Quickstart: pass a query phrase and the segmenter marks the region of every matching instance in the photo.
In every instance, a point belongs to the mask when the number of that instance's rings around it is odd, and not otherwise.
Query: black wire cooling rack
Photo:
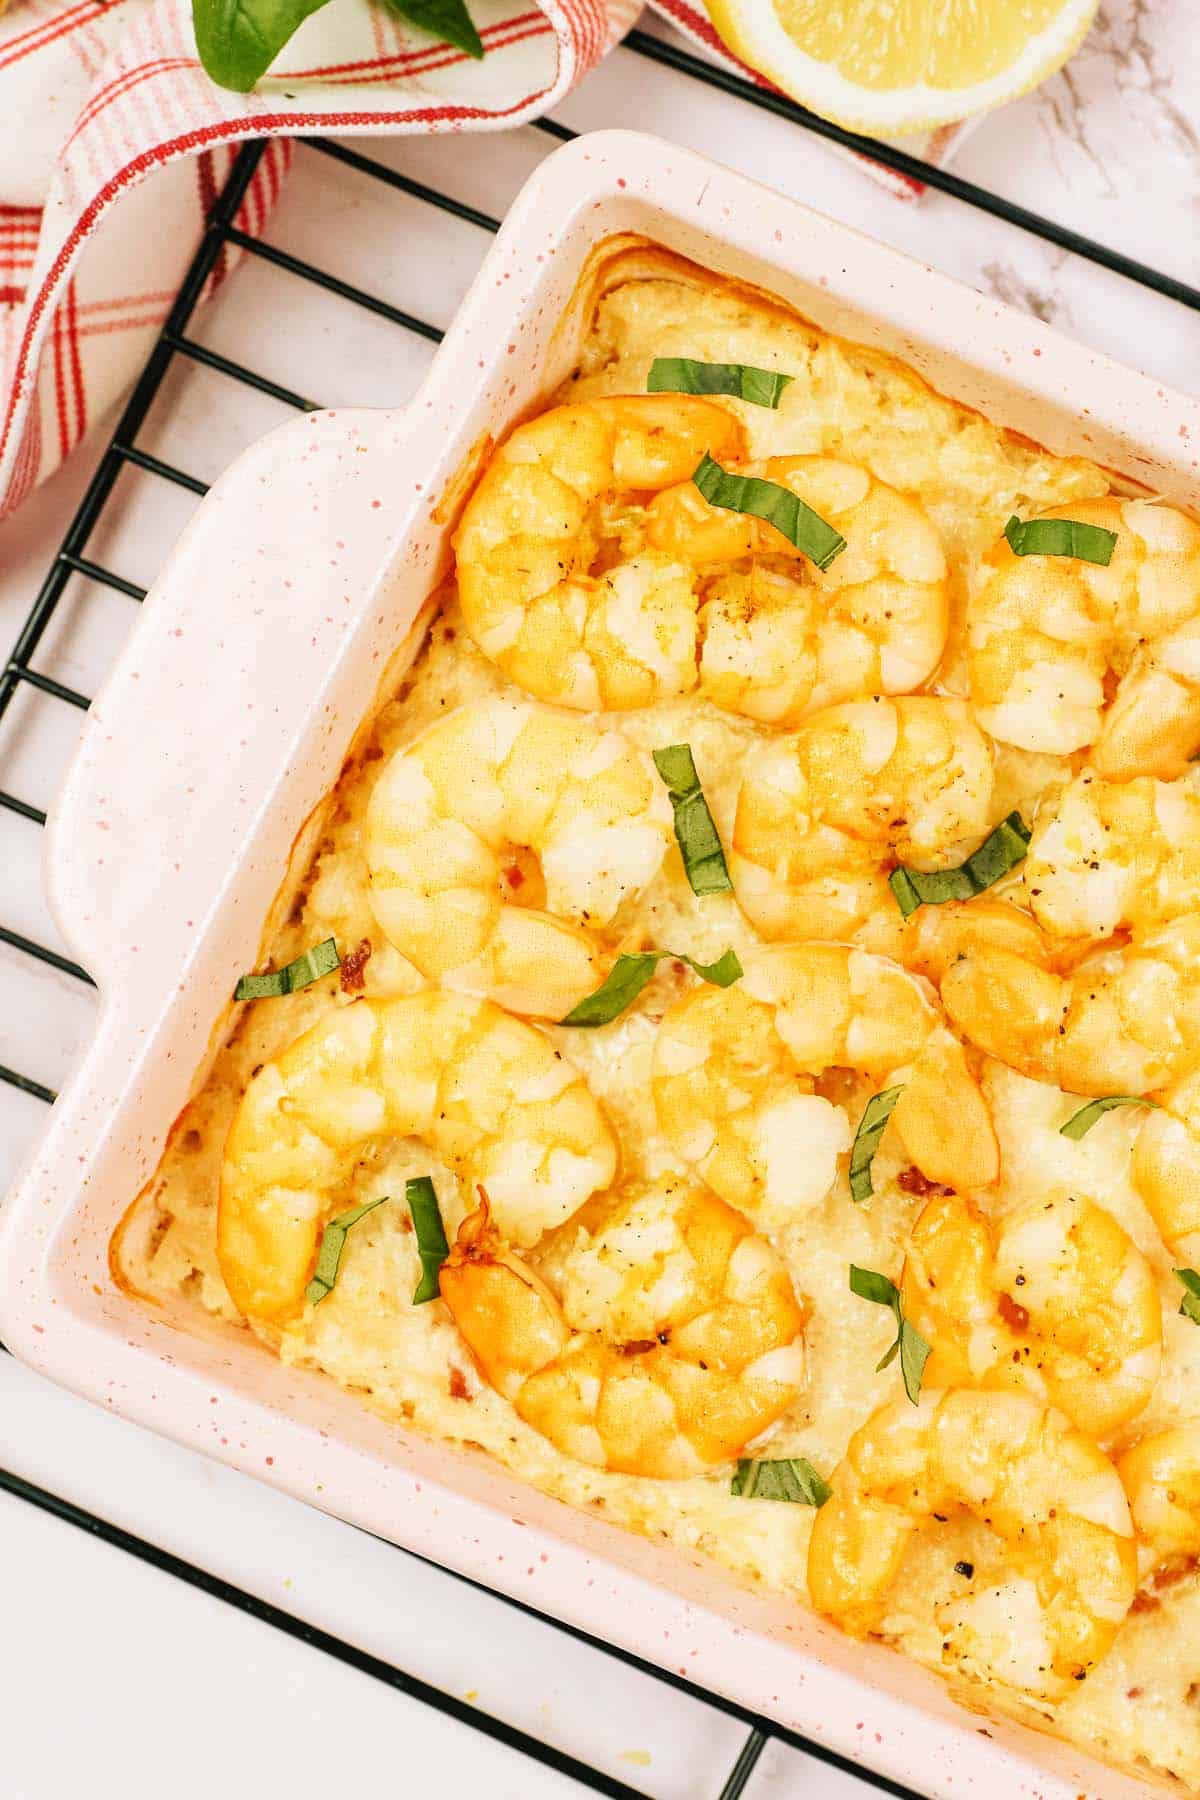
[[[265,147],[262,141],[245,144],[208,218],[206,232],[137,383],[0,674],[0,721],[23,684],[62,704],[86,710],[90,697],[33,668],[32,660],[73,574],[140,602],[146,590],[84,555],[126,464],[199,496],[207,483],[138,447],[136,439],[175,358],[200,363],[297,411],[312,410],[319,402],[207,347],[188,334],[194,309],[224,247],[231,244],[435,344],[443,335],[438,327],[240,230],[233,224]],[[446,1715],[614,1800],[646,1800],[647,1791],[622,1781],[233,1585],[2,1468],[0,1488]],[[636,30],[625,39],[625,48],[868,158],[1200,313],[1200,290],[914,156],[820,119],[773,90],[758,86],[671,43]],[[773,1739],[849,1772],[899,1800],[921,1800],[917,1794],[851,1763],[724,1698],[539,1613],[548,1628],[577,1638],[666,1685],[702,1700],[745,1728],[745,1737],[716,1800],[733,1800],[743,1794],[764,1749]],[[421,202],[490,232],[500,221],[343,144],[320,138],[307,138],[308,147]],[[80,965],[0,922],[0,943],[89,986],[92,979]],[[0,1080],[50,1105],[54,1091],[19,1070],[0,1065]],[[47,819],[43,810],[0,786],[0,807],[40,826]],[[563,142],[577,134],[550,119],[534,128]],[[505,1596],[497,1597],[524,1613],[534,1611]]]

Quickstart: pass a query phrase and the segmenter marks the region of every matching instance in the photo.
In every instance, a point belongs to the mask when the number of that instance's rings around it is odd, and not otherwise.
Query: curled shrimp
[[[1161,1359],[1161,1307],[1154,1278],[1147,1260],[1110,1213],[1084,1198],[1066,1196],[1029,1202],[1000,1219],[988,1219],[967,1199],[953,1194],[932,1197],[913,1225],[901,1285],[905,1316],[933,1349],[924,1376],[931,1387],[1023,1388],[1056,1406],[1076,1424],[1101,1439],[1143,1409],[1157,1380]]]
[[[441,1293],[485,1380],[512,1403],[518,1415],[565,1454],[591,1466],[656,1478],[683,1478],[736,1457],[789,1409],[805,1382],[804,1315],[781,1260],[739,1213],[702,1188],[667,1177],[623,1191],[589,1209],[589,1223],[565,1227],[562,1244],[541,1268],[513,1252],[484,1204],[464,1221],[441,1273]]]
[[[982,841],[992,824],[992,752],[964,702],[935,696],[852,701],[817,713],[793,735],[761,744],[751,753],[737,801],[729,864],[739,906],[759,932],[772,939],[847,938],[880,909],[896,910],[885,877],[896,861],[924,868],[956,865]]]
[[[1039,923],[1055,936],[1106,939],[1119,929],[1159,925],[1194,907],[1200,887],[1200,795],[1188,779],[1167,783],[1146,776],[1114,783],[1086,769],[1040,806],[1022,874],[1030,908]]]
[[[518,684],[540,699],[580,709],[639,707],[697,689],[720,707],[771,723],[792,724],[816,708],[856,694],[909,691],[930,677],[945,648],[948,615],[946,559],[938,535],[921,507],[856,465],[825,457],[779,457],[753,464],[742,462],[743,430],[732,412],[711,401],[683,395],[610,397],[559,407],[518,429],[496,455],[467,507],[455,542],[464,619],[478,646]],[[823,574],[773,525],[709,505],[690,479],[706,451],[725,465],[788,486],[846,536],[849,546]]]
[[[381,1141],[418,1137],[471,1181],[485,1183],[504,1231],[518,1244],[532,1243],[612,1180],[618,1162],[615,1141],[583,1077],[536,1029],[483,1002],[438,990],[392,1000],[360,1000],[327,1015],[252,1076],[233,1118],[222,1161],[216,1241],[222,1274],[234,1302],[251,1320],[280,1321],[300,1311],[324,1219],[337,1209],[361,1157]]]
[[[855,464],[825,456],[777,456],[743,470],[791,490],[845,537],[848,547],[822,572],[768,523],[711,505],[690,481],[659,494],[647,509],[646,536],[653,549],[700,568],[699,690],[717,706],[772,724],[792,725],[821,708],[862,695],[907,693],[930,678],[943,654],[948,628],[948,586],[945,554],[936,530],[921,506]]]
[[[856,1432],[831,1480],[832,1495],[817,1513],[809,1549],[808,1582],[814,1605],[856,1637],[882,1629],[890,1590],[912,1539],[965,1512],[985,1522],[1000,1541],[1001,1565],[992,1584],[978,1568],[971,1591],[954,1602],[954,1618],[939,1618],[944,1657],[970,1665],[984,1662],[1016,1688],[1047,1695],[1064,1692],[1105,1656],[1136,1591],[1136,1562],[1129,1508],[1117,1471],[1093,1441],[1055,1410],[1024,1394],[953,1389],[923,1392],[917,1408],[903,1398],[880,1409]]]
[[[1168,1248],[1190,1266],[1200,1266],[1200,1071],[1196,1071],[1157,1092],[1157,1109],[1147,1112],[1134,1138],[1130,1166],[1131,1178]]]
[[[583,710],[632,708],[690,690],[695,684],[696,593],[692,566],[646,547],[624,559],[620,551],[621,518],[648,494],[689,479],[706,452],[721,461],[742,451],[742,428],[732,413],[711,400],[679,395],[640,395],[560,406],[517,428],[493,457],[466,507],[455,540],[459,594],[466,626],[480,649],[523,689],[542,700]]]
[[[980,949],[961,958],[947,972],[941,984],[942,1001],[954,1026],[980,1049],[1032,1079],[1056,1084],[1066,1092],[1090,1096],[1150,1094],[1200,1067],[1200,914],[1190,914],[1138,936],[1129,947],[1102,951],[1064,977],[1005,949]]]
[[[515,1012],[559,1020],[602,982],[612,960],[594,934],[655,876],[672,837],[671,806],[649,756],[618,734],[530,703],[492,697],[462,706],[392,758],[373,790],[366,818],[365,845],[373,909],[391,941],[427,977],[457,989],[484,995]]]
[[[856,940],[869,950],[888,957],[939,987],[947,972],[959,960],[974,950],[1001,949],[1022,957],[1038,967],[1052,967],[1053,949],[1032,917],[1008,901],[985,895],[968,900],[921,906],[905,919],[893,905],[870,918],[856,935]]]
[[[1144,774],[1169,779],[1181,774],[1200,743],[1200,524],[1173,508],[1147,501],[1110,497],[1054,508],[1042,517],[1075,519],[1114,532],[1117,541],[1108,567],[1067,556],[1016,556],[1002,537],[985,562],[986,583],[968,608],[968,664],[972,698],[981,724],[997,739],[1033,750],[1065,755],[1092,746],[1092,762],[1103,777],[1120,781]],[[1108,701],[1106,678],[1116,677],[1115,695]]]
[[[961,1048],[917,979],[885,959],[839,944],[814,943],[767,948],[744,960],[744,977],[734,988],[695,990],[666,1012],[654,1042],[651,1083],[658,1121],[679,1154],[725,1199],[755,1215],[765,1205],[782,1220],[820,1202],[835,1181],[838,1154],[850,1147],[850,1129],[842,1110],[813,1092],[813,1078],[834,1067],[854,1068],[879,1085],[904,1085],[892,1117],[912,1161],[931,1180],[972,1188],[992,1183],[999,1173],[999,1151],[987,1109]]]
[[[1117,1463],[1139,1540],[1143,1575],[1162,1563],[1200,1557],[1200,1423],[1190,1422],[1151,1434],[1122,1454]]]

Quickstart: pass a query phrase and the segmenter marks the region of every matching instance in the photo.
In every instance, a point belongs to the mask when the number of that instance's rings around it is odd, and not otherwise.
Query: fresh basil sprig
[[[772,525],[823,572],[847,548],[846,539],[789,488],[772,481],[728,471],[706,454],[692,476],[693,483],[710,505],[759,518]]]
[[[872,1162],[891,1114],[903,1090],[903,1083],[885,1090],[872,1097],[865,1108],[854,1137],[849,1168],[849,1183],[852,1197],[855,1202],[862,1202],[873,1195]]]
[[[633,1003],[652,977],[659,961],[667,957],[682,961],[706,982],[724,989],[742,977],[743,970],[735,951],[731,948],[711,964],[705,965],[688,956],[665,950],[621,954],[600,987],[582,1000],[559,1022],[564,1025],[583,1027],[598,1027],[613,1021]]]
[[[1094,1099],[1075,1112],[1060,1128],[1060,1135],[1075,1141],[1081,1140],[1104,1113],[1114,1108],[1132,1105],[1158,1109],[1159,1103],[1145,1096],[1113,1095]]]
[[[412,1217],[422,1270],[422,1277],[413,1295],[413,1305],[419,1305],[438,1297],[440,1293],[440,1269],[449,1254],[449,1248],[433,1183],[429,1176],[408,1179],[406,1186],[406,1200]]]
[[[647,381],[647,392],[671,391],[694,395],[726,395],[770,409],[777,409],[784,389],[794,380],[793,376],[739,363],[714,363],[679,357],[661,357],[653,360]]]
[[[240,977],[234,990],[234,999],[238,1001],[281,996],[297,991],[333,972],[341,964],[335,938],[330,937],[307,950],[279,969]]]
[[[889,875],[889,884],[905,919],[922,904],[940,904],[953,900],[971,898],[992,886],[1021,862],[1027,854],[1031,833],[1018,812],[1014,811],[994,829],[975,852],[956,868],[926,872],[899,866]]]
[[[721,842],[701,786],[690,745],[678,744],[653,751],[653,761],[667,787],[673,810],[675,834],[689,883],[694,893],[700,897],[733,890]]]
[[[193,24],[199,58],[207,74],[217,85],[238,92],[250,92],[305,20],[326,5],[328,0],[192,0]],[[386,8],[477,60],[484,56],[483,44],[462,0],[385,0]]]
[[[731,1494],[736,1497],[804,1504],[819,1508],[829,1499],[832,1489],[804,1456],[770,1460],[739,1459],[731,1484]]]
[[[897,1333],[895,1341],[876,1366],[876,1373],[885,1370],[899,1353],[905,1393],[915,1406],[918,1402],[922,1378],[931,1348],[904,1316],[899,1289],[890,1279],[879,1273],[851,1265],[849,1283],[852,1292],[863,1299],[891,1308],[896,1321]]]
[[[385,1195],[348,1210],[329,1220],[324,1229],[313,1275],[306,1287],[306,1299],[316,1306],[326,1298],[337,1282],[347,1234],[361,1219],[390,1197]]]
[[[1117,533],[1090,523],[1058,518],[1041,518],[1022,522],[1015,513],[1006,523],[1004,534],[1013,553],[1018,556],[1045,555],[1065,557],[1105,566],[1110,563],[1117,540]]]

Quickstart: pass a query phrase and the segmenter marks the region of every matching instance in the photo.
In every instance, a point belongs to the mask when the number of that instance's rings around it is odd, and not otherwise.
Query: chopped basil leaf
[[[726,987],[742,977],[743,968],[731,947],[714,963],[705,965],[690,957],[667,950],[621,954],[601,987],[583,999],[560,1023],[564,1025],[591,1027],[601,1026],[614,1020],[632,1004],[650,980],[659,961],[667,957],[685,962],[701,978],[715,986]]]
[[[940,904],[953,900],[971,898],[993,885],[1025,859],[1032,833],[1016,810],[994,829],[974,853],[956,868],[925,872],[898,866],[889,877],[889,884],[905,919],[922,904]]]
[[[1196,1271],[1190,1269],[1175,1269],[1174,1273],[1184,1286],[1185,1292],[1178,1310],[1180,1315],[1187,1317],[1192,1323],[1200,1324],[1200,1276]]]
[[[1035,519],[1023,522],[1014,514],[1006,524],[1004,534],[1015,556],[1047,555],[1073,558],[1108,567],[1117,541],[1116,533],[1093,524],[1065,519]]]
[[[689,744],[680,744],[653,751],[653,760],[667,788],[673,809],[675,835],[683,860],[686,875],[693,892],[702,897],[713,893],[732,891],[723,849],[699,780]]]
[[[406,1199],[412,1217],[422,1269],[422,1277],[413,1295],[413,1305],[421,1304],[438,1297],[440,1293],[440,1268],[450,1252],[432,1180],[427,1175],[406,1181]]]
[[[1072,1115],[1060,1128],[1060,1134],[1074,1141],[1081,1140],[1104,1113],[1114,1108],[1130,1105],[1158,1108],[1159,1103],[1145,1096],[1113,1095],[1092,1100]]]
[[[805,1457],[794,1457],[774,1460],[739,1459],[731,1484],[731,1494],[736,1497],[804,1504],[819,1508],[829,1499],[832,1490]]]
[[[385,1195],[375,1200],[366,1202],[331,1219],[325,1226],[313,1275],[305,1290],[306,1299],[315,1305],[324,1300],[337,1282],[347,1233],[360,1219],[390,1198]]]
[[[876,1373],[885,1370],[899,1353],[904,1390],[912,1404],[917,1405],[924,1370],[931,1348],[904,1316],[899,1289],[890,1279],[878,1273],[851,1265],[849,1283],[851,1290],[859,1297],[891,1309],[896,1320],[897,1334],[895,1341],[876,1366]]]
[[[783,390],[795,377],[739,363],[713,363],[678,357],[654,358],[647,381],[647,392],[672,391],[695,395],[727,395],[770,409],[777,409]]]
[[[335,939],[331,937],[316,945],[279,969],[262,973],[241,976],[236,986],[233,998],[238,1001],[286,995],[303,988],[338,969],[340,961]]]
[[[760,518],[777,529],[818,568],[826,570],[847,547],[845,538],[788,488],[768,480],[727,471],[706,454],[692,476],[693,483],[710,505]]]
[[[903,1088],[902,1084],[885,1090],[876,1095],[868,1102],[858,1126],[852,1146],[849,1170],[849,1181],[852,1198],[859,1203],[874,1193],[871,1171],[872,1162],[889,1119]]]

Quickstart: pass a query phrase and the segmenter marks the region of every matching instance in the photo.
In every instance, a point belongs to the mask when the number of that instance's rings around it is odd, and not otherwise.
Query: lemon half
[[[1097,12],[1098,0],[705,0],[715,28],[734,53],[815,112],[858,130],[903,133],[953,122],[1016,97],[1055,72],[1077,48]]]

